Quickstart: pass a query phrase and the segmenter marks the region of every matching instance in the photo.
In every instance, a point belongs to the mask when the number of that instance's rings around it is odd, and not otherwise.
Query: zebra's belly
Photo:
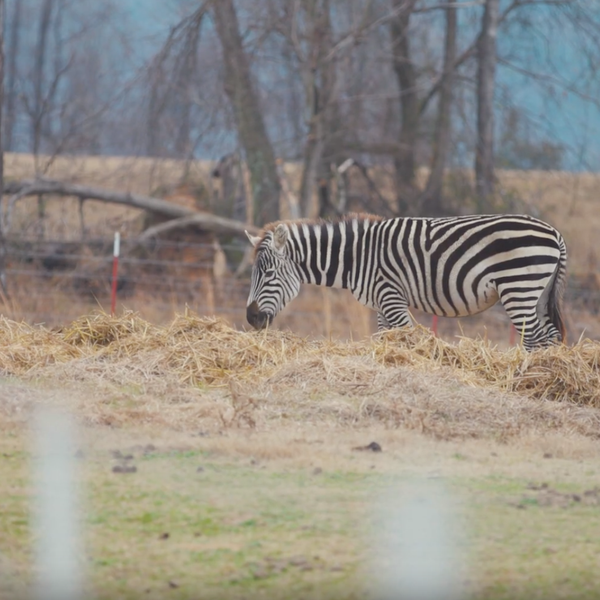
[[[438,291],[437,297],[432,294],[430,298],[437,298],[437,303],[433,300],[426,306],[416,306],[426,312],[440,316],[453,317],[463,317],[477,314],[486,310],[496,304],[500,298],[493,282],[487,282],[479,287],[475,293],[471,290],[460,293],[457,289],[452,290],[449,296]]]
[[[465,305],[461,299],[460,303],[456,303],[457,314],[449,316],[461,317],[465,316],[474,315],[484,311],[496,304],[499,300],[499,296],[496,290],[494,289],[488,293],[480,295],[477,299],[473,299],[473,301]]]

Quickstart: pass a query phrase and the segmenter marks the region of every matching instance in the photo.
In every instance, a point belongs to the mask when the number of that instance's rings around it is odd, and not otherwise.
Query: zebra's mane
[[[259,235],[260,239],[259,243],[255,247],[255,255],[261,243],[269,232],[273,232],[278,225],[283,224],[287,226],[294,225],[300,225],[304,224],[311,225],[321,225],[343,223],[358,220],[368,220],[374,222],[378,222],[384,220],[383,217],[369,213],[358,212],[360,213],[349,213],[339,218],[331,219],[318,218],[314,219],[307,218],[299,219],[275,221],[264,225]]]

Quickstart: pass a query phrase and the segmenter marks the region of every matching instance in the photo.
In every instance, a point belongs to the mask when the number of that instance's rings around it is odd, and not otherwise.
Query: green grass
[[[90,449],[77,464],[83,494],[86,576],[96,598],[194,598],[364,598],[374,587],[366,568],[373,555],[377,502],[398,479],[394,473],[344,469],[315,473],[310,469],[267,461],[253,465],[251,460],[215,455],[202,450],[154,451],[144,456],[134,450],[137,473],[119,475],[111,470],[116,461],[107,450]],[[600,507],[575,502],[564,506],[541,506],[538,491],[527,489],[528,479],[492,474],[485,476],[450,476],[445,483],[459,501],[459,518],[466,531],[467,587],[472,597],[483,600],[550,598],[597,598],[600,585]],[[29,476],[29,457],[22,438],[5,436],[0,441],[0,490],[3,504],[0,513],[0,553],[10,564],[9,576],[22,582],[30,581],[32,551],[29,514],[32,492]],[[558,480],[550,482],[551,487],[565,493],[581,493],[582,485]]]

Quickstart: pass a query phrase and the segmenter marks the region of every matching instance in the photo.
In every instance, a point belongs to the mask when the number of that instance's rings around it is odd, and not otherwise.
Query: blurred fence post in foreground
[[[420,481],[412,485],[394,487],[386,497],[378,515],[385,530],[377,532],[377,545],[381,552],[372,570],[377,586],[375,597],[380,600],[460,600],[465,597],[461,580],[462,550],[453,512],[452,500],[443,486],[437,483]]]
[[[35,417],[33,432],[35,439],[35,459],[34,480],[37,492],[36,496],[34,537],[36,546],[35,559],[35,576],[34,599],[39,600],[78,600],[82,598],[82,565],[78,559],[80,548],[79,541],[77,501],[74,480],[75,461],[74,452],[74,435],[72,422],[68,417],[47,409],[38,411]]]

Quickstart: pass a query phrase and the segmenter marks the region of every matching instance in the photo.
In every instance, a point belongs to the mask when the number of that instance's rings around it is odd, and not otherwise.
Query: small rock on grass
[[[131,460],[135,459],[134,458],[133,454],[124,454],[119,450],[114,450],[110,453],[112,454],[113,458],[125,461]]]
[[[133,473],[137,472],[137,467],[134,465],[115,465],[112,469],[113,474],[114,473],[119,473],[124,474],[129,473]]]
[[[357,451],[364,451],[381,452],[382,448],[380,444],[374,441],[369,444],[364,446],[361,446],[353,447],[352,450]]]

